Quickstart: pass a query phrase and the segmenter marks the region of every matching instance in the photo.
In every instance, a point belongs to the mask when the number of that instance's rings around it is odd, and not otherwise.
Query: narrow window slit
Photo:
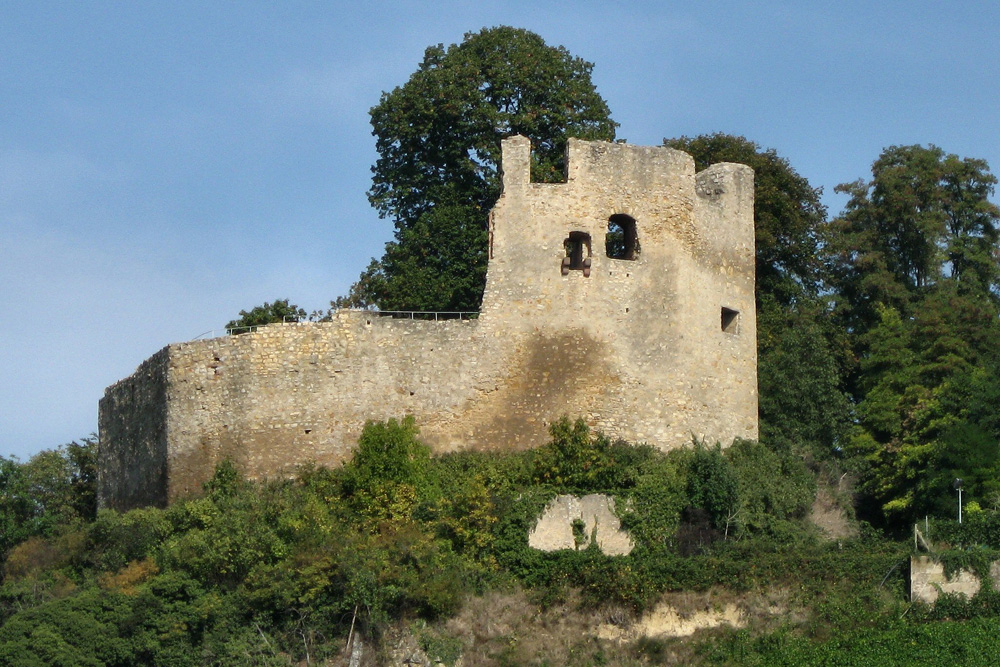
[[[734,334],[738,334],[739,324],[739,311],[725,307],[722,307],[721,312],[721,327],[723,332]]]
[[[582,271],[585,277],[589,277],[591,269],[591,236],[584,232],[572,231],[564,242],[565,255],[562,260],[561,267],[561,272],[564,276],[575,270]]]

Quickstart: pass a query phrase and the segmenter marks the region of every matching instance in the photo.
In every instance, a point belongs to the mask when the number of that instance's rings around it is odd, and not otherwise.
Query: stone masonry
[[[547,551],[586,549],[593,541],[605,555],[627,555],[635,547],[630,535],[622,529],[616,510],[614,497],[602,494],[590,494],[585,496],[559,495],[550,501],[528,535],[528,543],[531,548]],[[579,522],[580,534],[574,533],[574,522]]]
[[[696,174],[691,156],[669,148],[569,140],[565,184],[530,183],[530,144],[521,136],[503,142],[503,193],[490,217],[489,264],[482,311],[478,319],[437,321],[396,319],[365,311],[339,311],[328,322],[275,324],[244,335],[171,344],[143,363],[131,376],[108,388],[99,408],[99,503],[112,508],[159,505],[199,491],[218,463],[229,457],[251,478],[285,475],[307,460],[333,466],[349,458],[365,422],[414,415],[424,441],[439,453],[463,449],[522,449],[546,443],[548,424],[562,416],[580,417],[609,436],[671,449],[698,437],[724,443],[757,436],[756,331],[754,297],[753,172],[746,165],[718,164]]]
[[[910,601],[920,601],[933,605],[941,594],[963,595],[967,598],[972,598],[980,591],[982,583],[976,573],[961,569],[949,576],[945,572],[944,563],[927,556],[911,556],[910,561]],[[994,590],[1000,588],[1000,562],[992,562],[988,573]]]

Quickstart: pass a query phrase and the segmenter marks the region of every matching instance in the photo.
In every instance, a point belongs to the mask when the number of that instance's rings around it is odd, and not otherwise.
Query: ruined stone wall
[[[612,366],[611,353],[580,333],[484,335],[481,321],[419,321],[381,317],[359,311],[341,311],[328,323],[272,324],[251,334],[169,346],[165,351],[168,371],[164,404],[169,405],[168,499],[198,492],[218,462],[229,457],[250,477],[281,476],[307,460],[333,466],[348,458],[366,421],[415,416],[423,440],[440,453],[469,447],[511,449],[534,447],[546,440],[549,423],[565,414],[594,416],[600,411],[593,398],[607,395],[576,379],[596,368]]]
[[[950,577],[946,575],[943,563],[933,558],[925,556],[910,556],[910,601],[921,601],[933,605],[941,594],[962,595],[968,598],[975,597],[983,584],[975,573],[962,569],[954,573]],[[993,588],[1000,587],[1000,563],[992,562],[989,573]]]
[[[653,443],[666,449],[688,443],[693,436],[730,443],[735,437],[757,438],[756,330],[754,293],[753,173],[744,165],[718,164],[696,176],[692,157],[672,149],[569,140],[567,184],[533,184],[527,179],[531,148],[525,138],[511,138],[504,144],[504,193],[493,212],[487,285],[483,306],[483,326],[541,336],[571,331],[588,345],[581,353],[585,366],[576,380],[591,387],[579,411],[612,436]],[[634,260],[609,258],[604,244],[610,216],[624,214],[635,220],[641,250]],[[582,232],[591,237],[589,276],[581,271],[559,272],[569,233]],[[723,307],[739,313],[735,324],[724,332],[721,325]]]
[[[149,505],[164,506],[167,502],[167,397],[169,348],[165,348],[141,364],[133,375],[108,388],[99,405],[100,444],[98,464],[98,496],[101,506],[120,509]]]
[[[414,415],[423,439],[437,452],[473,448],[516,449],[544,444],[549,424],[563,415],[579,416],[611,437],[648,442],[665,449],[687,444],[693,435],[728,444],[736,437],[757,437],[752,171],[741,165],[716,165],[696,176],[691,157],[677,150],[570,140],[566,184],[536,184],[529,181],[530,145],[518,136],[504,142],[504,193],[491,215],[489,267],[481,317],[471,321],[398,320],[360,311],[340,311],[329,322],[270,325],[250,334],[171,345],[107,392],[101,407],[102,504],[114,506],[159,503],[199,490],[218,462],[231,457],[250,477],[281,476],[308,459],[331,466],[349,457],[365,421]],[[632,259],[607,257],[605,242],[610,215],[634,219],[640,250]],[[587,235],[586,269],[566,270],[567,239]]]

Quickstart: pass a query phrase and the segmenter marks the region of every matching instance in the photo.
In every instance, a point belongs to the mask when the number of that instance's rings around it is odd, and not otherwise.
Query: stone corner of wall
[[[913,555],[910,559],[910,600],[934,605],[941,594],[962,595],[968,598],[974,597],[981,589],[981,581],[975,573],[961,569],[949,576],[945,574],[944,564],[934,557],[923,555]],[[990,568],[990,577],[996,585],[1000,576],[1000,563],[994,561]]]

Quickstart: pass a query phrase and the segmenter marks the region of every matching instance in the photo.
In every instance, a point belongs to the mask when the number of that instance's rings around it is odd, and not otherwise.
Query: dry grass
[[[811,508],[809,518],[812,523],[818,527],[823,535],[829,539],[836,540],[854,537],[857,531],[842,503],[842,499],[850,495],[849,489],[841,488],[847,484],[846,475],[835,481],[824,481],[821,476],[818,487],[816,497]]]
[[[654,664],[681,665],[696,662],[696,646],[715,635],[721,636],[735,628],[748,628],[755,632],[772,630],[782,624],[804,622],[805,611],[794,607],[790,593],[782,588],[743,596],[724,590],[666,593],[647,614],[637,617],[625,608],[610,606],[600,610],[582,609],[575,594],[560,602],[544,607],[534,602],[526,591],[493,592],[481,597],[469,597],[458,615],[429,629],[437,635],[457,639],[462,645],[461,667],[504,667],[518,665],[605,665],[609,667],[635,667]],[[405,657],[427,658],[418,650],[417,627],[400,625],[387,634],[382,664],[404,664]]]

